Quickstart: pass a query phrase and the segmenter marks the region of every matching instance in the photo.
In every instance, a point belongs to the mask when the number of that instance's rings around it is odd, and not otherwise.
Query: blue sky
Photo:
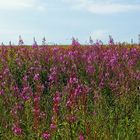
[[[26,45],[27,44],[33,44],[33,38],[35,35],[38,44],[41,44],[42,39],[45,35],[47,42],[51,42],[59,44],[70,44],[72,37],[78,38],[81,43],[85,43],[88,39],[90,35],[94,39],[92,40],[100,39],[106,42],[108,39],[108,35],[112,35],[115,41],[125,41],[130,42],[132,37],[136,43],[138,39],[138,34],[140,34],[140,0],[103,0],[105,1],[99,0],[0,0],[0,42],[4,42],[4,44],[8,44],[10,39],[16,45],[18,41],[18,36],[21,35]]]

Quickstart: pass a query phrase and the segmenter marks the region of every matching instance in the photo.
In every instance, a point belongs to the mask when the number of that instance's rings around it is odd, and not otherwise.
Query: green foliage
[[[140,61],[139,54],[140,50],[136,48],[138,52],[134,52],[134,56],[128,56],[130,50],[122,46],[121,48],[115,47],[98,48],[90,47],[84,48],[84,46],[78,48],[74,47],[63,46],[59,48],[55,47],[49,48],[14,47],[5,48],[5,51],[0,51],[0,53],[5,52],[3,55],[0,55],[4,61],[0,60],[0,136],[0,140],[41,140],[46,139],[41,136],[45,133],[49,133],[50,135],[48,139],[53,140],[78,140],[80,135],[83,135],[85,140],[140,140],[140,88],[139,90],[140,83],[139,79],[140,69]],[[17,129],[16,131],[12,130],[14,125],[16,125]],[[91,66],[90,72],[88,72],[88,66]],[[28,77],[24,82],[23,78],[26,76]],[[133,64],[124,63],[129,61]],[[20,132],[20,127],[23,132]],[[93,65],[94,71],[92,68]]]

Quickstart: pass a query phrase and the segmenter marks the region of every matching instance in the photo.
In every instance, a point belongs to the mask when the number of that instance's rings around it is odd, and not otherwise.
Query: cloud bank
[[[119,13],[131,11],[140,11],[140,4],[126,4],[112,0],[103,0],[105,1],[97,0],[99,1],[95,0],[61,0],[64,2],[70,4],[73,9],[78,10],[87,11],[94,14],[110,14]]]
[[[29,9],[44,10],[46,8],[46,4],[45,6],[41,1],[35,0],[0,0],[0,10],[14,10],[12,11],[17,10],[22,10]]]

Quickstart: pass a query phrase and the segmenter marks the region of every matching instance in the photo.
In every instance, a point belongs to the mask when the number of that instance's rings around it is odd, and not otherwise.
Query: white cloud
[[[41,10],[41,11],[45,9],[46,7],[46,5],[44,5],[40,2],[36,0],[0,0],[0,10],[23,10],[28,8],[31,9]]]
[[[95,40],[99,39],[97,40],[103,40],[107,38],[109,34],[109,32],[105,30],[100,30],[102,29],[94,31],[89,35]]]
[[[125,4],[116,2],[113,0],[104,0],[106,1],[97,0],[99,1],[95,0],[61,0],[64,2],[71,4],[72,8],[79,10],[85,10],[92,13],[97,14],[107,14],[118,13],[130,11],[135,10],[140,10],[140,4]]]

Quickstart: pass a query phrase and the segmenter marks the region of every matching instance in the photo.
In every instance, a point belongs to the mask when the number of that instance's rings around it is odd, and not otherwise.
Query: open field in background
[[[0,139],[3,140],[139,140],[140,138],[140,47],[136,45],[111,45],[105,46],[99,45],[79,46],[48,46],[44,47],[14,46],[6,46],[0,47]]]

